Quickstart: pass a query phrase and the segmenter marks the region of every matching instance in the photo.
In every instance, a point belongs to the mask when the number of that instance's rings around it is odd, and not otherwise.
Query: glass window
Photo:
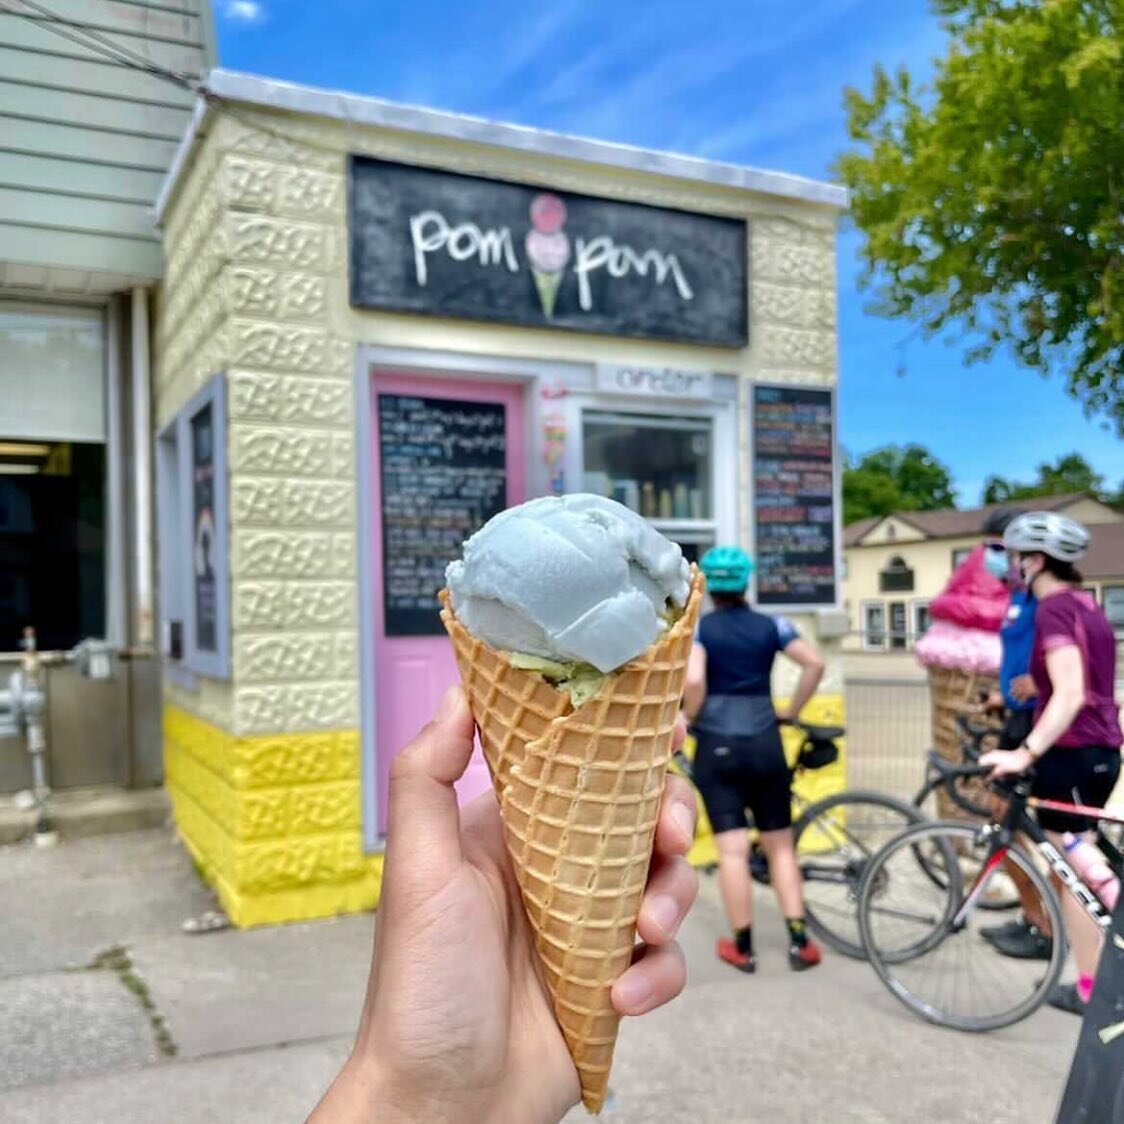
[[[931,622],[931,618],[928,601],[919,601],[912,604],[912,633],[915,641],[925,634]]]
[[[1124,634],[1124,585],[1105,585],[1102,590],[1103,608],[1108,619],[1118,634]]]
[[[886,613],[885,604],[881,602],[864,602],[862,606],[862,643],[864,648],[870,650],[881,650],[885,648],[887,639],[886,632]]]
[[[25,626],[34,626],[41,650],[70,649],[83,638],[105,635],[105,449],[100,443],[30,442],[0,438],[0,651],[16,651]]]
[[[712,434],[709,419],[686,419],[586,412],[583,426],[584,490],[612,497],[651,520],[708,521],[714,518],[711,490]]]
[[[952,550],[951,559],[952,570],[955,571],[966,561],[971,554],[973,548],[957,548]]]
[[[879,575],[879,584],[880,592],[912,592],[914,588],[914,572],[901,556],[893,556]]]
[[[680,545],[688,561],[697,561],[717,540],[712,489],[713,437],[711,420],[703,418],[673,418],[621,412],[586,411],[583,416],[583,490],[612,498],[651,520],[658,530]]]

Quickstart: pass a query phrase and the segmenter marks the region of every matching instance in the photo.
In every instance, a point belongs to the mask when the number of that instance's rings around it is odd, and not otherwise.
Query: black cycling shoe
[[[1083,1017],[1086,1009],[1086,1003],[1080,997],[1076,984],[1059,985],[1054,986],[1047,999],[1047,1003],[1056,1009]]]
[[[1031,923],[1023,915],[1001,924],[982,927],[979,932],[984,939],[992,941],[996,938],[1013,938],[1018,937],[1031,927]]]
[[[1034,925],[1028,925],[1017,935],[1008,937],[994,936],[990,939],[992,945],[1000,954],[1012,958],[1026,960],[1041,960],[1048,961],[1052,958],[1053,942]]]

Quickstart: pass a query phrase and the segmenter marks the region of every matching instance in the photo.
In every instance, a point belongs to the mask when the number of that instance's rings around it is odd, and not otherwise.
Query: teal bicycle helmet
[[[716,546],[707,551],[700,564],[707,583],[708,590],[713,593],[739,593],[745,590],[754,567],[753,562],[747,553],[738,546]]]

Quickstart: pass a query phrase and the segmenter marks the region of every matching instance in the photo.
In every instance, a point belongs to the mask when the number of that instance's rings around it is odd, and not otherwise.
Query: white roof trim
[[[848,208],[848,191],[839,185],[803,177],[589,139],[522,126],[498,123],[475,117],[405,105],[381,99],[289,83],[217,68],[206,78],[206,88],[217,97],[239,103],[348,121],[354,123],[541,154],[779,197],[842,210]],[[155,209],[160,223],[206,115],[197,110],[162,187]]]

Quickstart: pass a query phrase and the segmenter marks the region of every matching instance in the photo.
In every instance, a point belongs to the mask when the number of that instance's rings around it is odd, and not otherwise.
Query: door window
[[[890,647],[895,650],[901,650],[907,648],[907,627],[906,606],[904,602],[891,602],[890,607]]]

